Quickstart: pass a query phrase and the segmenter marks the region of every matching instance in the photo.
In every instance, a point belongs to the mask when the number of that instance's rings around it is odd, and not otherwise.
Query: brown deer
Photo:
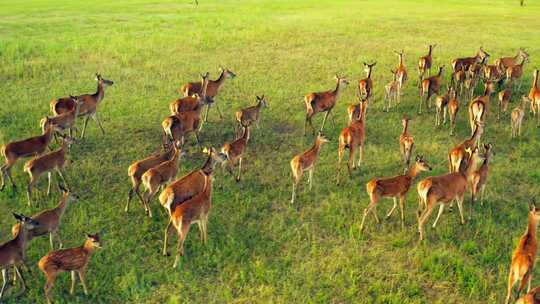
[[[81,138],[84,138],[86,128],[89,118],[91,118],[97,123],[103,134],[105,133],[98,115],[97,110],[98,105],[100,104],[104,97],[105,88],[114,84],[113,81],[105,79],[98,73],[96,73],[97,87],[97,91],[93,94],[87,94],[76,96],[79,100],[83,100],[78,115],[85,117]],[[76,104],[74,98],[60,98],[50,102],[51,111],[56,115],[71,111],[75,108]]]
[[[375,178],[369,181],[366,185],[366,189],[370,199],[370,203],[364,210],[360,230],[363,231],[365,220],[370,211],[378,224],[379,222],[376,209],[378,201],[382,198],[393,198],[394,204],[393,206],[386,216],[386,218],[389,218],[397,207],[397,201],[399,198],[399,203],[401,215],[401,220],[402,228],[404,228],[404,209],[405,199],[410,187],[415,180],[418,174],[423,171],[431,171],[432,169],[422,156],[416,156],[415,163],[403,174],[388,178],[380,179]]]
[[[367,105],[367,101],[363,100],[360,103],[360,114],[357,119],[353,121],[350,125],[344,128],[340,134],[339,139],[338,155],[337,174],[337,184],[340,184],[341,164],[344,154],[346,148],[349,152],[349,157],[347,163],[347,165],[349,176],[352,176],[352,170],[360,167],[363,159],[365,136],[365,117]],[[359,150],[358,162],[355,164],[355,157],[357,149]]]
[[[484,78],[487,81],[493,81],[497,82],[501,80],[504,76],[504,71],[501,72],[497,65],[491,65],[487,64],[483,66],[483,70]]]
[[[453,88],[451,87],[450,86],[445,94],[436,97],[435,101],[436,115],[436,120],[435,124],[436,126],[440,126],[441,124],[446,124],[446,120],[448,109],[448,105],[450,98],[450,97],[453,93],[452,92]],[[441,120],[442,117],[442,121]]]
[[[201,91],[185,97],[179,98],[172,102],[169,106],[171,114],[172,116],[180,112],[195,111],[201,108],[207,104],[209,100],[206,95],[208,88],[208,80],[209,76],[208,72],[205,74],[201,74],[201,79],[202,87]]]
[[[213,172],[216,164],[222,163],[227,159],[226,155],[219,153],[213,148],[204,148],[202,152],[208,154],[208,157],[204,165],[199,169],[195,170],[170,184],[162,191],[159,197],[160,202],[170,216],[174,210],[176,206],[180,205],[188,199],[203,191],[208,180],[207,177],[212,177]]]
[[[523,60],[528,60],[529,55],[524,49],[520,48],[515,56],[511,57],[503,57],[496,60],[495,61],[495,65],[497,65],[501,71],[505,72],[507,68],[514,66],[518,63],[520,59]]]
[[[538,87],[539,70],[535,70],[533,75],[534,75],[532,84],[531,88],[529,92],[528,98],[531,104],[530,105],[530,110],[533,114],[533,115],[537,117],[537,127],[540,127],[540,90]]]
[[[498,98],[499,102],[498,107],[497,119],[499,122],[501,115],[501,113],[506,113],[507,111],[508,105],[512,97],[512,86],[511,82],[509,82],[506,88],[498,93]]]
[[[223,162],[222,167],[226,165],[230,174],[234,176],[233,169],[238,163],[238,175],[234,178],[238,182],[241,180],[242,164],[243,157],[247,148],[247,144],[250,138],[250,126],[243,126],[243,135],[232,142],[224,144],[220,152],[227,156],[227,161]]]
[[[451,78],[451,82],[450,87],[452,87],[456,92],[458,94],[461,96],[464,93],[465,83],[467,79],[467,71],[465,70],[460,70],[452,73]]]
[[[8,281],[8,268],[13,267],[15,271],[15,276],[19,278],[22,284],[22,290],[20,294],[24,293],[27,287],[19,269],[19,266],[23,265],[26,255],[26,249],[29,235],[34,230],[40,227],[40,223],[26,216],[13,213],[13,215],[20,224],[21,230],[13,239],[0,245],[0,268],[3,280],[3,284],[0,293],[0,301],[6,289]]]
[[[303,175],[304,171],[308,171],[309,175],[308,179],[309,185],[309,191],[312,187],[313,171],[314,173],[315,164],[319,157],[321,145],[330,141],[323,135],[319,133],[315,140],[314,145],[308,150],[304,152],[293,157],[290,163],[293,175],[293,187],[291,200],[291,204],[294,203],[296,196],[296,189]]]
[[[398,102],[400,97],[399,94],[399,83],[397,79],[397,74],[395,71],[391,70],[391,71],[393,75],[393,80],[387,84],[385,86],[385,92],[384,99],[386,103],[386,107],[382,110],[388,112],[389,112],[391,106],[393,101],[395,106]],[[349,123],[353,120],[351,119],[350,119]]]
[[[517,304],[540,304],[540,286],[537,286],[531,290],[523,297],[519,299],[516,303]]]
[[[364,67],[364,71],[366,72],[366,78],[359,80],[358,84],[358,88],[359,96],[365,98],[370,98],[372,94],[373,84],[372,77],[371,79],[372,71],[373,68],[376,64],[376,62],[369,64],[365,62],[363,63]]]
[[[480,122],[485,123],[487,115],[489,111],[491,96],[495,89],[495,83],[488,80],[485,84],[484,94],[472,100],[470,104],[468,109],[469,113],[469,121],[471,129],[471,134],[473,134],[476,126],[476,122]]]
[[[476,201],[476,197],[480,194],[480,200],[482,207],[483,205],[486,184],[487,182],[489,171],[489,163],[491,159],[494,154],[492,145],[493,144],[489,143],[484,145],[484,151],[483,162],[479,168],[479,169],[474,172],[471,178],[471,200],[473,203]]]
[[[433,49],[435,48],[437,44],[432,44],[434,45],[429,45],[429,47],[428,54],[419,58],[418,68],[420,83],[421,83],[424,78],[426,71],[429,71],[429,76],[431,76],[432,56]]]
[[[73,110],[62,113],[53,117],[46,116],[39,122],[43,132],[47,129],[49,125],[56,125],[61,131],[61,133],[65,135],[66,128],[69,132],[69,136],[71,137],[73,136],[73,132],[77,130],[75,123],[77,118],[79,114],[80,108],[84,101],[75,96],[70,96],[75,102],[75,106]]]
[[[426,104],[426,107],[431,108],[430,98],[435,94],[439,94],[439,92],[442,82],[442,75],[444,66],[441,66],[437,75],[431,76],[427,78],[422,80],[421,84],[420,97],[420,101],[418,114],[421,114],[422,110],[422,97],[426,96],[424,103]]]
[[[411,119],[405,116],[402,118],[402,122],[403,130],[399,138],[400,151],[401,153],[402,159],[406,167],[408,167],[410,163],[410,158],[412,154],[414,147],[414,141],[413,136],[410,135],[408,131],[409,124],[410,120]]]
[[[164,187],[166,183],[170,182],[175,178],[177,174],[180,161],[182,157],[185,153],[180,147],[174,146],[174,153],[170,159],[163,162],[151,168],[145,172],[142,176],[142,182],[147,192],[145,199],[145,210],[147,210],[149,217],[152,217],[150,203],[154,196],[160,188]]]
[[[62,180],[66,188],[69,188],[65,176],[64,168],[66,161],[66,154],[74,140],[70,137],[65,137],[63,141],[62,145],[59,149],[40,156],[38,156],[25,163],[24,167],[24,171],[29,174],[30,180],[27,186],[27,196],[29,207],[32,200],[32,189],[37,182],[40,176],[47,172],[48,178],[47,196],[49,196],[51,190],[52,172],[55,171]]]
[[[513,138],[521,136],[521,129],[522,123],[525,113],[524,109],[526,101],[527,102],[528,102],[528,98],[526,96],[522,96],[522,100],[518,106],[512,111],[511,116],[511,137]]]
[[[88,291],[85,280],[86,269],[91,255],[95,250],[102,247],[101,239],[99,234],[87,234],[87,237],[83,245],[74,248],[62,249],[50,252],[41,258],[38,264],[38,266],[44,274],[46,278],[46,283],[44,288],[47,301],[48,304],[52,303],[50,291],[58,275],[62,272],[67,271],[71,271],[71,283],[70,294],[74,294],[77,273],[82,284],[85,295],[88,295]]]
[[[59,203],[53,208],[44,210],[36,214],[31,216],[32,219],[40,223],[40,226],[32,231],[28,236],[28,241],[36,237],[48,234],[49,236],[51,250],[54,250],[53,238],[56,237],[61,249],[63,245],[58,233],[62,218],[70,202],[74,202],[79,199],[78,195],[67,190],[62,187],[63,195]],[[21,230],[21,223],[18,223],[12,227],[12,234],[15,238]]]
[[[470,155],[466,168],[462,168],[457,172],[450,173],[438,176],[432,176],[425,179],[418,183],[417,188],[419,199],[419,203],[425,207],[423,211],[419,214],[418,223],[419,227],[419,239],[421,242],[424,238],[424,225],[436,206],[441,205],[436,219],[433,225],[434,229],[444,209],[445,205],[450,204],[455,200],[457,203],[462,224],[466,223],[463,216],[463,204],[464,196],[467,186],[474,171],[476,163],[481,159],[478,152],[478,147],[466,150]]]
[[[16,189],[16,185],[13,180],[11,174],[11,168],[19,158],[33,156],[42,154],[48,147],[49,143],[50,143],[54,133],[59,131],[58,127],[54,125],[50,125],[42,135],[28,138],[23,140],[11,142],[1,147],[0,152],[5,157],[5,164],[0,167],[2,178],[2,183],[0,190],[1,192],[5,187],[5,180],[9,179],[14,190]]]
[[[364,106],[363,110],[367,112],[367,109],[369,105],[369,99],[360,99],[359,102],[348,106],[347,109],[348,123],[350,124],[354,121],[359,119],[359,118],[362,113],[362,103]]]
[[[312,93],[308,94],[304,97],[304,101],[306,109],[306,115],[304,127],[304,136],[306,133],[306,128],[309,123],[314,135],[315,134],[315,130],[312,124],[312,120],[313,116],[320,112],[325,112],[325,114],[322,125],[320,131],[321,133],[324,128],[327,118],[331,113],[331,112],[334,107],[341,92],[349,83],[346,79],[335,75],[336,82],[336,86],[334,90],[329,91]]]
[[[479,50],[475,56],[473,57],[455,58],[457,59],[452,60],[452,66],[453,72],[456,72],[462,69],[464,70],[468,70],[470,66],[474,64],[475,63],[479,63],[486,60],[490,55],[480,47]]]
[[[522,75],[523,75],[524,65],[527,60],[527,59],[524,58],[520,63],[506,69],[506,77],[509,82],[509,86],[510,85],[521,79]],[[521,86],[522,82],[520,80],[518,86],[518,92],[521,88]]]
[[[448,157],[449,165],[449,172],[458,172],[462,166],[465,159],[467,149],[471,149],[476,146],[478,142],[484,131],[484,127],[483,123],[476,122],[477,126],[472,136],[458,145],[453,148],[449,153]]]
[[[170,159],[171,156],[174,150],[171,145],[164,144],[162,152],[152,155],[142,160],[137,161],[130,165],[128,169],[128,175],[131,179],[132,185],[128,193],[127,204],[126,202],[125,212],[129,212],[129,206],[134,194],[136,194],[145,208],[145,212],[148,212],[146,205],[142,196],[139,191],[140,186],[142,183],[142,175],[148,170]]]
[[[472,64],[469,68],[465,70],[466,72],[466,78],[464,84],[465,89],[468,93],[468,98],[471,99],[473,98],[474,92],[480,80],[483,69],[483,68],[486,64],[487,60],[486,56],[481,62],[476,62]]]
[[[162,121],[162,126],[166,140],[168,140],[172,143],[179,142],[181,147],[183,147],[185,142],[185,137],[191,133],[194,134],[198,145],[200,142],[199,134],[201,125],[200,109],[196,111],[181,112],[167,117]]]
[[[459,101],[457,95],[455,91],[452,91],[452,93],[448,102],[448,109],[450,124],[450,135],[454,135],[454,132],[456,124],[457,114],[459,110]]]
[[[393,51],[398,55],[399,61],[399,62],[395,72],[398,83],[398,91],[397,93],[398,99],[398,103],[401,95],[401,91],[407,79],[407,72],[406,68],[404,64],[404,50],[400,51],[402,52]]]
[[[540,213],[533,202],[529,208],[527,229],[520,239],[519,243],[513,253],[509,272],[507,294],[505,303],[508,304],[512,295],[513,286],[519,281],[521,282],[518,288],[518,297],[528,282],[527,292],[529,292],[537,253],[537,227],[540,220]]]
[[[256,96],[256,105],[244,108],[236,112],[235,115],[236,120],[239,126],[243,128],[244,127],[251,126],[254,124],[259,127],[260,114],[262,109],[268,107],[268,103],[264,95],[260,96],[262,97]]]

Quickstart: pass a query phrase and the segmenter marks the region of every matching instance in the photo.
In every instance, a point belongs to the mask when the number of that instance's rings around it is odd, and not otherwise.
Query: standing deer
[[[391,71],[393,75],[393,80],[387,84],[385,86],[385,92],[384,99],[386,103],[386,108],[382,110],[388,112],[389,112],[391,106],[393,101],[395,106],[395,104],[397,104],[400,97],[399,94],[399,83],[397,79],[397,74],[395,71],[391,70]],[[349,124],[352,120],[350,118]]]
[[[238,182],[241,180],[242,164],[243,157],[247,148],[247,144],[250,138],[250,126],[243,126],[243,135],[232,142],[224,144],[220,152],[227,156],[227,161],[223,162],[222,167],[227,166],[229,173],[234,176],[233,168],[238,164],[238,175],[234,178]]]
[[[527,292],[529,293],[534,269],[537,251],[537,227],[540,220],[540,213],[533,202],[529,208],[527,229],[520,239],[519,243],[514,251],[512,256],[508,279],[507,295],[505,303],[508,304],[512,295],[513,286],[520,280],[520,284],[518,288],[518,297],[528,282]]]
[[[410,118],[403,116],[402,121],[403,130],[399,138],[400,151],[401,153],[402,159],[406,167],[408,167],[410,163],[410,158],[412,154],[414,147],[414,141],[413,136],[411,136],[408,132],[408,130]]]
[[[508,103],[509,103],[512,97],[512,86],[511,82],[509,82],[506,88],[498,93],[498,99],[499,101],[497,118],[498,122],[500,119],[501,113],[506,113],[508,107]]]
[[[520,48],[515,56],[511,57],[503,57],[496,60],[495,61],[495,65],[497,65],[498,66],[500,70],[504,72],[509,67],[515,66],[519,62],[520,58],[522,60],[528,60],[529,54],[525,52],[526,51],[521,48]]]
[[[473,134],[476,126],[476,122],[480,122],[485,123],[487,115],[489,111],[490,103],[490,99],[492,94],[495,90],[495,83],[491,82],[486,82],[485,85],[484,94],[472,100],[470,104],[468,109],[469,113],[469,121],[471,129],[471,134]]]
[[[439,92],[442,82],[442,75],[444,66],[441,66],[437,75],[431,76],[427,78],[422,80],[421,84],[420,97],[420,101],[418,114],[421,114],[422,110],[422,97],[426,96],[424,103],[425,103],[427,108],[431,108],[430,98],[435,94],[439,94]]]
[[[71,96],[69,97],[75,101],[75,105],[74,109],[52,117],[46,116],[39,122],[43,132],[47,129],[50,124],[55,125],[61,130],[61,134],[65,134],[66,128],[69,132],[69,136],[73,138],[73,132],[77,130],[75,126],[75,123],[80,111],[80,108],[83,103],[83,100],[78,98],[79,97]]]
[[[336,86],[334,90],[329,91],[312,93],[308,94],[304,97],[304,101],[306,109],[306,115],[304,127],[304,136],[306,133],[306,128],[309,123],[314,135],[315,134],[315,130],[312,124],[312,120],[313,116],[320,112],[325,112],[325,114],[322,125],[320,131],[321,133],[324,128],[327,118],[331,113],[331,112],[334,107],[341,92],[349,83],[346,79],[335,75],[336,82]]]
[[[0,148],[0,152],[4,156],[6,163],[0,167],[2,182],[0,189],[1,192],[5,187],[5,180],[9,179],[14,190],[16,189],[16,185],[13,180],[11,174],[11,168],[19,158],[33,156],[42,154],[47,149],[55,131],[56,132],[60,130],[56,125],[50,125],[42,135],[32,137],[19,141],[10,142]]]
[[[450,135],[454,135],[454,132],[456,124],[457,114],[459,110],[459,101],[457,95],[455,91],[453,91],[448,102],[448,108],[450,124]]]
[[[164,138],[173,143],[180,142],[180,146],[183,147],[185,142],[185,137],[191,133],[193,133],[195,137],[198,145],[200,143],[200,139],[199,135],[201,123],[200,110],[199,108],[198,110],[194,111],[181,112],[167,117],[162,121],[162,128],[164,132]]]
[[[531,104],[530,109],[531,112],[533,112],[533,115],[537,117],[537,127],[540,127],[540,90],[538,87],[539,70],[535,70],[534,72],[534,76],[531,88],[529,92],[528,99],[529,99]]]
[[[405,197],[418,174],[423,171],[431,171],[432,169],[422,156],[416,156],[415,162],[404,174],[382,179],[371,179],[366,185],[366,189],[370,199],[370,203],[364,210],[360,230],[363,231],[365,220],[369,212],[372,212],[377,224],[379,221],[376,208],[378,201],[382,198],[393,198],[394,204],[393,206],[386,216],[386,218],[389,218],[397,207],[397,199],[399,199],[399,203],[401,215],[401,220],[402,228],[404,228],[404,213]]]
[[[521,129],[522,123],[525,113],[524,109],[526,101],[527,102],[528,102],[528,98],[526,96],[522,96],[522,100],[518,106],[512,111],[511,116],[511,137],[513,138],[521,136]]]
[[[477,122],[477,126],[472,136],[455,147],[450,151],[448,156],[449,166],[449,172],[458,172],[462,166],[462,164],[465,158],[467,149],[471,149],[476,146],[480,139],[484,131],[484,127],[483,123]]]
[[[172,116],[180,112],[193,111],[198,110],[209,103],[210,97],[207,96],[208,85],[208,81],[209,77],[208,72],[204,74],[201,74],[202,89],[198,92],[191,95],[179,98],[172,102],[169,106],[171,114]]]
[[[349,157],[347,163],[347,165],[349,176],[352,176],[352,170],[360,167],[363,159],[365,135],[365,117],[367,105],[367,101],[363,99],[360,103],[360,114],[357,119],[353,121],[350,125],[344,128],[340,134],[339,139],[338,155],[337,174],[337,185],[340,181],[341,169],[341,163],[344,155],[345,149],[349,149]],[[359,155],[357,165],[354,161],[357,149],[359,150]]]
[[[491,65],[487,64],[483,66],[483,72],[485,81],[492,81],[497,82],[501,81],[504,77],[505,76],[505,72],[500,70],[497,65]]]
[[[519,80],[522,76],[523,75],[524,65],[527,60],[528,59],[522,59],[521,63],[513,66],[506,69],[506,77],[509,82],[509,86],[510,85],[514,83]],[[521,88],[521,86],[522,82],[520,80],[518,86],[518,92]]]
[[[291,204],[294,203],[296,195],[296,189],[303,175],[304,171],[308,171],[309,175],[308,180],[309,186],[309,190],[311,190],[312,186],[313,171],[314,171],[316,161],[318,160],[322,144],[329,142],[329,140],[323,135],[319,133],[315,140],[314,145],[308,150],[302,153],[297,155],[291,160],[290,165],[292,170],[293,176],[293,187],[291,200]]]
[[[452,60],[452,66],[453,72],[456,72],[462,69],[464,70],[468,70],[470,66],[474,64],[475,63],[479,63],[486,60],[490,55],[480,47],[478,52],[477,53],[474,57],[469,57],[459,58]]]
[[[468,93],[468,98],[471,99],[473,98],[474,92],[480,80],[482,71],[483,71],[483,67],[485,66],[487,61],[487,57],[484,57],[481,62],[475,62],[466,69],[466,78],[464,84],[465,89]]]
[[[401,97],[403,87],[407,79],[407,73],[406,68],[404,64],[404,49],[400,52],[395,51],[393,52],[397,54],[399,58],[399,62],[395,72],[398,83],[398,90],[397,94],[398,98],[398,103],[400,100],[400,95]]]
[[[451,78],[451,82],[450,87],[452,87],[460,96],[463,95],[466,81],[467,81],[467,71],[465,70],[460,70],[452,73]]]
[[[493,148],[491,143],[484,145],[484,151],[483,162],[479,168],[479,169],[474,172],[471,178],[471,200],[473,203],[476,201],[476,197],[480,194],[480,200],[482,207],[483,205],[486,184],[487,182],[489,171],[489,163],[491,159],[494,154],[493,152]]]
[[[440,126],[441,124],[446,124],[446,120],[448,109],[448,104],[451,97],[453,89],[451,86],[444,95],[437,96],[435,100],[436,114],[436,126]],[[441,121],[441,115],[442,116],[442,123]]]
[[[19,266],[23,265],[26,255],[26,249],[29,235],[34,230],[40,227],[40,223],[26,216],[13,213],[13,215],[20,224],[21,230],[13,239],[0,245],[0,268],[3,280],[3,284],[0,293],[0,301],[6,289],[8,281],[8,268],[13,267],[15,271],[15,276],[19,278],[22,284],[22,290],[20,294],[24,293],[27,287],[19,269]]]
[[[418,69],[419,74],[420,84],[424,78],[426,71],[429,71],[429,76],[431,76],[432,56],[433,49],[435,48],[437,44],[432,44],[434,45],[429,45],[429,47],[428,54],[419,58]]]
[[[457,203],[461,220],[461,224],[465,224],[463,213],[463,204],[464,196],[467,186],[474,171],[476,163],[481,159],[478,153],[478,149],[476,146],[473,150],[469,149],[467,151],[470,155],[467,166],[459,171],[438,176],[429,177],[418,183],[417,188],[419,199],[419,203],[424,205],[424,209],[420,214],[418,219],[419,237],[420,242],[424,239],[424,225],[436,206],[440,204],[440,209],[433,225],[434,229],[444,209],[445,205],[450,204],[455,200]]]
[[[366,72],[366,78],[359,80],[358,84],[358,88],[359,96],[365,98],[370,98],[372,94],[373,84],[371,77],[373,67],[376,65],[376,62],[369,64],[365,62],[363,63],[364,67],[364,71]]]
[[[362,113],[362,109],[367,112],[367,109],[369,105],[369,99],[365,98],[367,99],[360,99],[359,102],[348,106],[347,109],[348,123],[350,124],[354,121],[359,119],[359,118]],[[364,105],[363,109],[362,105]]]
[[[40,259],[38,266],[44,274],[46,278],[46,283],[44,288],[47,301],[48,304],[52,303],[50,291],[58,275],[62,272],[67,271],[71,271],[71,285],[70,294],[73,295],[74,293],[76,281],[76,276],[78,273],[85,295],[88,295],[88,292],[85,280],[86,269],[91,255],[95,250],[102,247],[101,240],[99,234],[87,234],[87,237],[82,246],[66,249],[62,249],[55,251],[51,251]]]
[[[254,124],[259,127],[260,114],[262,109],[268,107],[268,103],[264,95],[260,96],[262,97],[256,96],[256,105],[244,108],[236,112],[235,115],[236,120],[239,126],[243,128],[244,127],[251,126]]]

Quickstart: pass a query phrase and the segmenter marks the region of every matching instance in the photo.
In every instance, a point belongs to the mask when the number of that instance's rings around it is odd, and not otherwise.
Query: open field
[[[448,136],[448,126],[435,128],[434,110],[418,117],[417,58],[426,53],[428,43],[439,43],[434,52],[434,66],[449,65],[453,57],[473,56],[480,45],[491,54],[490,63],[497,57],[514,55],[519,47],[527,47],[531,60],[526,66],[521,92],[516,94],[508,109],[514,109],[517,97],[529,90],[534,67],[540,67],[540,3],[533,1],[520,8],[517,1],[488,0],[419,1],[229,1],[201,0],[198,8],[187,1],[41,1],[6,1],[0,1],[0,92],[0,144],[40,133],[38,121],[49,113],[49,101],[58,97],[95,91],[94,72],[116,82],[107,90],[99,111],[106,133],[103,137],[95,123],[90,121],[85,139],[72,146],[67,174],[72,187],[82,198],[67,210],[60,234],[67,247],[81,245],[85,233],[104,229],[104,248],[94,254],[86,275],[91,295],[85,297],[79,286],[74,296],[69,296],[69,273],[59,277],[52,293],[58,303],[500,303],[503,299],[511,252],[526,226],[527,203],[540,192],[539,130],[527,112],[522,138],[511,141],[509,117],[497,124],[494,114],[489,117],[483,142],[493,142],[495,153],[485,206],[475,205],[471,220],[461,227],[456,212],[445,212],[436,230],[427,227],[426,243],[417,246],[416,187],[411,188],[406,205],[406,228],[402,231],[397,215],[377,226],[369,216],[365,232],[359,233],[361,214],[368,201],[364,184],[372,178],[393,175],[402,172],[398,144],[403,113],[412,116],[411,128],[418,150],[433,167],[432,175],[447,172],[447,151],[470,134],[463,99],[455,137]],[[199,79],[199,73],[209,71],[213,80],[222,64],[238,75],[226,84],[217,99],[226,119],[221,123],[214,109],[202,133],[203,144],[217,146],[233,138],[233,112],[255,102],[255,94],[266,94],[270,106],[262,112],[261,129],[254,129],[244,164],[244,180],[240,183],[217,170],[207,246],[202,245],[195,225],[185,243],[186,254],[177,270],[171,268],[174,258],[161,256],[166,217],[156,198],[153,219],[146,218],[138,201],[133,201],[130,213],[123,212],[129,186],[127,166],[157,150],[161,141],[161,120],[169,114],[168,104],[179,95],[176,91],[185,82]],[[325,133],[333,142],[324,146],[314,176],[314,190],[302,186],[295,205],[289,204],[291,187],[290,158],[312,144],[312,136],[301,137],[305,113],[302,98],[306,93],[334,88],[334,73],[347,76],[351,83],[335,107],[336,127],[328,120]],[[374,71],[375,96],[367,114],[367,135],[364,167],[336,187],[337,137],[346,123],[346,106],[356,101],[356,81],[364,76],[362,61],[378,61]],[[45,198],[46,178],[41,179],[38,203],[28,208],[23,187],[29,178],[22,170],[22,160],[11,171],[20,191],[0,191],[0,241],[8,241],[14,221],[11,212],[33,213],[56,204],[60,194]],[[26,280],[30,287],[25,295],[8,303],[42,303],[44,277],[35,264],[50,248],[46,237],[33,240],[28,248]],[[393,50],[405,50],[409,79],[400,107],[388,113],[382,113],[383,85],[392,79],[389,70],[398,63]],[[200,166],[205,159],[189,136],[189,151],[180,168],[180,176]],[[392,206],[387,199],[378,207],[380,216]],[[537,267],[532,285],[540,285],[540,271]],[[323,118],[319,113],[313,123],[318,128]],[[466,195],[465,211],[469,211],[470,196]],[[170,252],[177,246],[173,236]]]

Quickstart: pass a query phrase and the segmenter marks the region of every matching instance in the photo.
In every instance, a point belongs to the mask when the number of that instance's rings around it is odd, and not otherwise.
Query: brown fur
[[[337,183],[340,184],[341,164],[344,154],[346,148],[349,152],[349,157],[347,163],[347,165],[349,176],[352,176],[352,170],[360,167],[363,159],[365,135],[365,117],[367,105],[367,101],[364,100],[360,102],[360,114],[357,119],[353,121],[350,125],[343,129],[339,137],[337,179]],[[354,161],[357,149],[359,149],[358,165]]]
[[[433,50],[436,46],[436,44],[432,45],[429,45],[428,54],[419,58],[418,67],[418,71],[420,76],[420,82],[422,81],[427,70],[428,72],[429,70],[429,76],[431,76],[432,58],[432,54]]]
[[[348,83],[348,81],[335,75],[336,82],[336,86],[334,90],[313,93],[307,94],[304,98],[304,102],[306,110],[306,115],[304,127],[304,136],[306,133],[307,125],[309,124],[314,134],[315,134],[315,130],[312,124],[312,118],[318,113],[326,112],[321,129],[321,133],[324,128],[325,123],[327,118],[331,112],[334,107],[341,92]]]
[[[476,146],[479,140],[483,133],[484,129],[482,124],[479,124],[472,136],[458,145],[453,148],[449,153],[448,157],[449,165],[449,172],[458,172],[463,165],[464,160],[466,155],[466,150],[471,149]]]
[[[414,141],[413,136],[410,135],[408,131],[409,123],[410,119],[406,117],[403,117],[402,122],[403,129],[401,134],[400,135],[399,140],[400,150],[402,158],[403,161],[406,167],[408,167],[410,163],[410,158],[413,152],[414,146]]]
[[[419,109],[418,114],[421,114],[422,108],[422,97],[426,96],[424,103],[425,103],[426,107],[431,108],[430,98],[435,94],[439,94],[439,92],[442,82],[442,75],[444,66],[441,66],[437,75],[432,76],[422,80],[421,84],[420,99]]]

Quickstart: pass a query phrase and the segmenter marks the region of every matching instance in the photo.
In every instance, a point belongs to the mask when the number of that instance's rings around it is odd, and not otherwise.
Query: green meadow
[[[529,1],[521,8],[518,0],[448,0],[356,1],[200,0],[198,7],[189,1],[155,1],[149,0],[89,1],[3,0],[0,7],[0,144],[40,134],[39,119],[50,114],[49,101],[62,96],[95,92],[95,72],[116,83],[108,88],[98,111],[106,132],[103,136],[94,121],[89,122],[86,138],[73,144],[66,169],[71,188],[82,198],[67,209],[59,234],[67,248],[83,244],[85,234],[103,230],[103,247],[92,256],[86,275],[90,295],[85,296],[79,284],[74,295],[69,295],[70,274],[60,275],[51,293],[56,303],[499,303],[503,302],[511,253],[526,227],[528,202],[540,192],[539,131],[527,108],[522,137],[511,141],[509,113],[498,123],[495,114],[497,100],[493,102],[483,142],[492,142],[495,152],[484,206],[475,204],[471,215],[470,194],[465,197],[466,225],[460,225],[457,211],[444,213],[436,229],[427,226],[425,243],[418,245],[416,184],[406,198],[404,230],[396,214],[378,225],[368,216],[365,232],[359,232],[362,213],[368,202],[365,185],[370,179],[402,173],[398,142],[403,114],[412,117],[410,129],[418,149],[434,170],[419,177],[447,173],[447,152],[470,135],[466,106],[469,101],[462,99],[455,136],[449,136],[449,124],[436,128],[434,109],[420,116],[415,113],[419,102],[417,58],[427,53],[427,45],[435,43],[433,73],[439,65],[446,65],[444,85],[448,83],[452,58],[473,56],[481,45],[491,54],[490,63],[498,57],[515,55],[519,47],[526,47],[531,59],[526,65],[520,92],[515,92],[510,111],[530,88],[534,68],[540,67],[540,2]],[[266,95],[269,107],[263,110],[260,128],[253,130],[244,164],[244,177],[240,183],[217,169],[208,229],[210,242],[204,246],[194,225],[185,244],[185,255],[177,269],[172,268],[174,258],[160,255],[167,218],[156,197],[152,204],[154,218],[147,218],[138,200],[133,200],[130,213],[123,212],[130,184],[127,175],[128,165],[160,149],[162,135],[161,122],[169,113],[169,103],[179,96],[177,88],[207,71],[216,79],[220,65],[231,69],[238,77],[227,81],[216,100],[225,116],[221,121],[214,108],[201,134],[202,145],[218,147],[234,139],[234,111],[255,103],[255,95]],[[289,204],[292,184],[289,160],[312,145],[312,134],[303,137],[305,93],[334,89],[336,72],[352,82],[339,99],[334,110],[336,125],[329,120],[324,131],[331,141],[323,147],[314,175],[314,189],[308,193],[306,175],[295,204]],[[346,106],[356,102],[356,82],[364,76],[363,61],[378,61],[373,71],[374,93],[367,115],[364,165],[336,187],[337,137],[347,123]],[[30,215],[57,204],[61,194],[56,190],[46,198],[46,176],[40,180],[33,205],[28,207],[24,188],[29,178],[23,171],[24,158],[11,171],[19,190],[15,192],[8,186],[0,195],[0,243],[11,239],[12,211]],[[30,271],[24,273],[29,289],[20,298],[8,297],[19,290],[19,286],[8,291],[6,303],[44,303],[44,276],[37,267],[38,260],[50,250],[48,237],[33,239],[28,248],[26,262]],[[390,71],[399,61],[393,50],[404,50],[409,75],[401,105],[387,113],[383,112],[383,86],[392,79]],[[192,136],[187,138],[187,154],[181,163],[179,177],[201,166],[205,158]],[[391,200],[382,200],[378,209],[381,219],[392,205]],[[540,269],[534,271],[533,286],[540,284]],[[169,244],[169,253],[175,253],[176,235]],[[315,128],[321,125],[323,114],[314,119]]]

